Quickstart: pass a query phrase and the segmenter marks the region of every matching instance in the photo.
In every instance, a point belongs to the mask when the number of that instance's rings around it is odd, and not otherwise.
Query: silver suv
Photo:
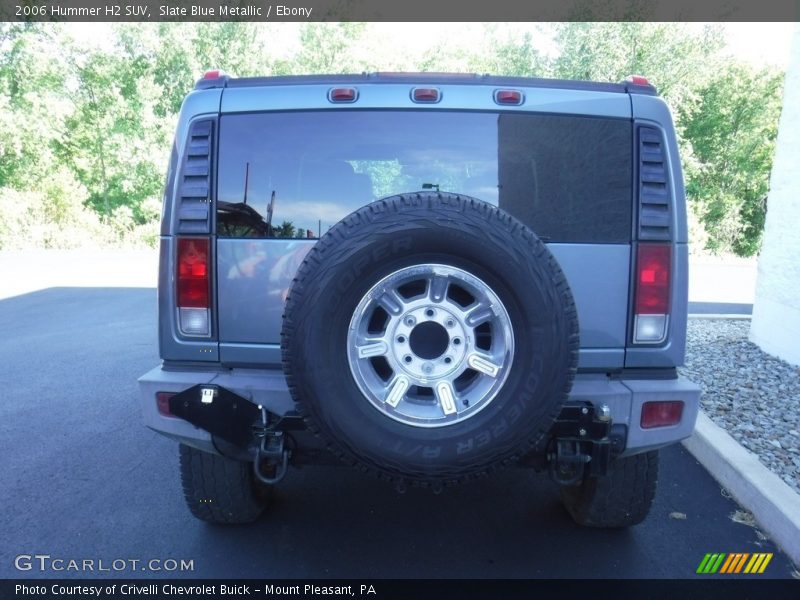
[[[621,528],[644,520],[655,495],[659,449],[691,435],[698,410],[699,388],[675,373],[684,357],[687,310],[687,236],[684,187],[670,110],[643,77],[617,84],[466,75],[382,74],[235,79],[215,70],[206,74],[183,101],[164,196],[160,246],[159,329],[161,364],[139,379],[145,424],[179,442],[182,483],[189,509],[199,519],[220,523],[251,522],[263,512],[272,489],[293,464],[348,463],[397,487],[422,486],[437,491],[511,465],[547,471],[561,489],[564,505],[577,524]]]

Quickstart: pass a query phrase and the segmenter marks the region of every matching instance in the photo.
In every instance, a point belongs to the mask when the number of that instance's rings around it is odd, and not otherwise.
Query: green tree
[[[488,54],[489,59],[485,62],[485,72],[517,76],[546,77],[551,73],[551,62],[536,47],[534,43],[534,35],[530,32],[525,32],[520,39],[509,39],[500,31],[493,26],[487,33],[493,37],[491,44],[495,50]]]
[[[305,24],[300,32],[300,39],[301,49],[291,60],[278,62],[275,66],[276,74],[352,73],[361,71],[361,65],[353,59],[354,51],[361,40],[366,28],[366,24],[346,22],[342,23],[313,23]]]
[[[283,221],[281,225],[274,228],[274,233],[275,237],[282,238],[294,238],[297,231],[295,227],[292,222],[288,221]]]
[[[53,142],[64,135],[63,122],[71,107],[63,96],[68,77],[63,56],[53,50],[61,43],[61,27],[53,25],[0,23],[0,187],[10,186],[16,189],[28,189],[39,186],[56,167],[57,160],[52,151]]]
[[[697,99],[697,89],[718,69],[722,59],[719,54],[724,45],[721,29],[717,26],[706,26],[699,35],[686,24],[625,22],[627,23],[567,23],[556,25],[555,38],[559,50],[553,64],[553,76],[560,78],[618,82],[633,74],[646,75],[673,108],[679,107],[688,112]]]
[[[771,69],[757,70],[741,65],[731,64],[699,91],[700,102],[685,122],[685,136],[691,141],[694,159],[687,173],[687,193],[696,203],[695,209],[709,233],[708,246],[713,251],[732,251],[745,257],[758,252],[765,219],[768,189],[781,106],[783,75]]]
[[[110,218],[117,207],[128,206],[138,222],[142,220],[138,208],[146,198],[159,195],[168,146],[166,130],[154,110],[159,90],[142,78],[136,61],[131,61],[123,54],[112,54],[98,51],[82,55],[73,52],[73,66],[77,87],[67,94],[74,106],[72,114],[65,120],[66,134],[56,145],[58,153],[89,192],[88,202],[105,218]]]

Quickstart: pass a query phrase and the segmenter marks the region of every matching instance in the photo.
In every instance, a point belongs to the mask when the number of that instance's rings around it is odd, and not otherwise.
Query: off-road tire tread
[[[587,477],[579,486],[562,486],[561,490],[562,502],[575,522],[583,526],[602,528],[620,528],[632,526],[640,523],[646,518],[650,510],[655,496],[658,476],[658,450],[617,459],[611,462],[608,475],[601,477]]]
[[[181,444],[180,449],[180,469],[183,492],[188,508],[195,517],[206,522],[218,524],[240,524],[253,522],[261,515],[267,503],[270,489],[266,486],[261,486],[255,481],[251,463],[240,461],[209,453]]]

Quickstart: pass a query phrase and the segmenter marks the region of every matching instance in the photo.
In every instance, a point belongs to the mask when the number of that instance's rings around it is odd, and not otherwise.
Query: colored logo
[[[697,574],[762,574],[773,557],[773,553],[707,553],[696,570]]]

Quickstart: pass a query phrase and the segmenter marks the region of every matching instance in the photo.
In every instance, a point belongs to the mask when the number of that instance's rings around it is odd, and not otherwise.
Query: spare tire
[[[286,302],[282,333],[282,358],[289,389],[309,428],[323,438],[334,453],[361,469],[395,481],[439,485],[459,482],[509,463],[533,449],[547,433],[569,393],[576,369],[579,345],[577,313],[567,280],[547,247],[528,227],[498,208],[470,197],[444,193],[419,193],[382,198],[349,215],[322,236],[300,266]]]

